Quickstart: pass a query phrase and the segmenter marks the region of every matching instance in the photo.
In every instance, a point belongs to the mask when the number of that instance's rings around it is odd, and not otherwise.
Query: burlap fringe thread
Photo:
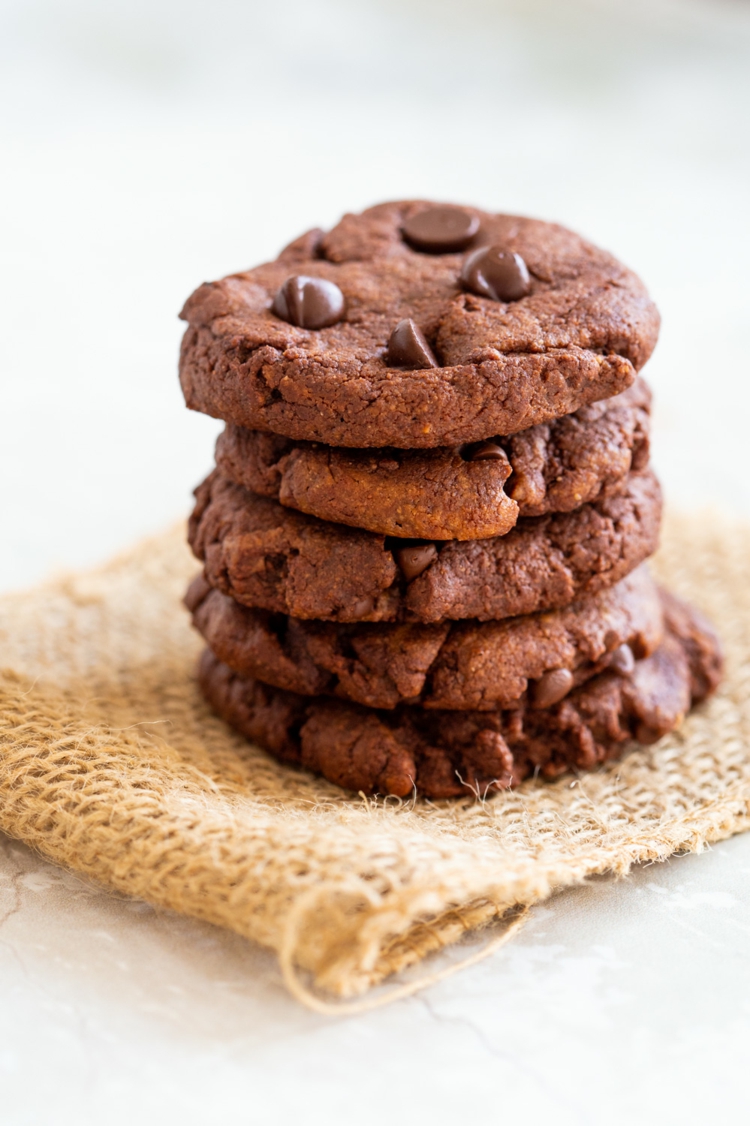
[[[279,764],[235,735],[208,711],[194,686],[193,669],[199,646],[179,600],[196,566],[184,546],[182,528],[147,542],[95,572],[74,575],[0,601],[3,672],[0,676],[0,829],[111,889],[224,926],[277,951],[289,988],[304,1002],[323,1011],[343,1011],[329,998],[355,998],[386,978],[493,921],[507,925],[472,961],[507,939],[523,919],[519,910],[596,873],[625,874],[635,862],[662,860],[676,851],[695,850],[750,825],[750,528],[727,521],[694,517],[669,521],[655,570],[677,591],[700,605],[720,629],[728,659],[727,678],[718,696],[689,717],[679,732],[650,749],[639,749],[597,773],[548,784],[527,783],[514,793],[442,803],[364,799]],[[390,998],[412,991],[431,977],[396,987]]]

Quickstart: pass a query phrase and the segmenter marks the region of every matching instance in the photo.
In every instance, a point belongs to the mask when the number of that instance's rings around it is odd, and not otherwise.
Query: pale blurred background
[[[558,219],[612,250],[642,274],[664,313],[662,340],[646,372],[656,391],[655,459],[674,507],[701,505],[750,517],[750,363],[750,2],[744,0],[400,0],[0,0],[0,310],[1,588],[24,586],[61,567],[91,564],[188,512],[191,489],[209,468],[218,423],[184,410],[176,376],[180,304],[197,283],[269,258],[296,233],[383,198],[417,195]],[[516,1121],[533,1126],[689,1126],[747,1118],[747,1060],[750,1052],[749,833],[711,850],[571,891],[538,908],[523,933],[501,954],[416,997],[358,1018],[332,1020],[304,1011],[287,995],[273,957],[228,932],[102,893],[0,837],[0,1112],[3,1126],[172,1126],[313,1126]]]
[[[176,379],[180,304],[197,283],[269,258],[296,233],[381,199],[419,195],[560,220],[616,253],[643,275],[664,314],[662,340],[647,373],[657,391],[656,462],[673,505],[711,505],[750,513],[750,475],[745,470],[750,393],[746,340],[750,326],[750,4],[737,0],[290,0],[282,4],[234,0],[3,0],[0,30],[2,121],[1,240],[6,264],[0,277],[2,402],[0,441],[4,550],[0,558],[0,587],[27,585],[57,567],[89,564],[188,511],[190,490],[209,467],[217,424],[184,410]]]

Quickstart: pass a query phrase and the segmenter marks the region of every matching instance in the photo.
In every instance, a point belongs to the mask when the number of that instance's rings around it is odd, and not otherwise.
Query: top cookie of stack
[[[248,428],[336,446],[424,449],[514,434],[625,390],[650,356],[658,336],[659,316],[641,281],[613,257],[556,224],[414,201],[378,205],[358,215],[348,215],[327,234],[315,229],[290,244],[275,261],[200,287],[188,300],[181,315],[189,323],[179,365],[187,406]]]
[[[639,279],[609,255],[557,225],[467,208],[412,201],[384,204],[297,239],[273,262],[200,287],[185,304],[180,376],[188,406],[227,421],[216,448],[217,469],[197,490],[189,540],[205,571],[187,595],[196,626],[210,644],[201,669],[202,688],[217,711],[280,757],[302,763],[351,788],[444,796],[512,784],[535,769],[550,776],[572,765],[592,767],[634,735],[647,742],[669,729],[718,676],[714,642],[687,610],[664,602],[645,571],[630,575],[657,545],[661,501],[658,483],[648,467],[649,391],[636,373],[651,355],[658,333],[659,315]]]

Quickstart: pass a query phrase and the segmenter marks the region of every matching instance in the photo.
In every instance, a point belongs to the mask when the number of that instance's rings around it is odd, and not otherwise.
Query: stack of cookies
[[[198,668],[201,688],[215,711],[256,744],[354,791],[439,798],[506,788],[531,774],[550,779],[565,771],[592,769],[633,742],[653,743],[719,682],[721,659],[714,633],[695,611],[655,584],[644,562],[657,547],[661,510],[660,487],[649,465],[649,389],[638,374],[657,342],[659,315],[640,280],[613,257],[557,225],[469,208],[414,201],[383,204],[296,239],[273,262],[201,287],[187,300],[180,372],[187,405],[227,422],[216,446],[216,469],[198,489],[188,539],[204,568],[185,598],[207,647]]]

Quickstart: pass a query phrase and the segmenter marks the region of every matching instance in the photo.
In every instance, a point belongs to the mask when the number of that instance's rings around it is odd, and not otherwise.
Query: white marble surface
[[[496,1121],[583,1126],[744,1121],[747,1107],[746,1061],[750,1050],[750,836],[717,845],[710,852],[640,869],[624,882],[603,881],[562,895],[535,911],[524,932],[496,956],[416,996],[365,1015],[332,1019],[307,1012],[286,994],[272,956],[217,928],[106,895],[39,859],[17,843],[5,842],[0,855],[0,1079],[3,1122],[19,1126],[152,1123],[359,1124]]]
[[[662,342],[647,372],[657,392],[655,459],[673,504],[722,506],[750,516],[750,479],[746,467],[750,390],[746,341],[750,318],[750,4],[737,0],[294,0],[279,6],[236,0],[3,0],[0,11],[0,119],[1,371],[0,456],[0,589],[25,586],[61,566],[88,565],[186,511],[191,487],[209,466],[216,423],[183,411],[174,372],[180,328],[174,314],[194,284],[270,256],[295,232],[381,198],[417,193],[558,218],[614,250],[643,273],[664,314]],[[6,841],[0,856],[0,1120],[13,1126],[77,1123],[434,1122],[509,1114],[528,1123],[697,1123],[746,1115],[744,1063],[750,1047],[748,958],[750,838],[739,838],[690,857],[561,896],[535,914],[524,934],[499,955],[418,997],[365,1016],[331,1020],[306,1013],[286,996],[272,957],[227,934],[97,892]]]

